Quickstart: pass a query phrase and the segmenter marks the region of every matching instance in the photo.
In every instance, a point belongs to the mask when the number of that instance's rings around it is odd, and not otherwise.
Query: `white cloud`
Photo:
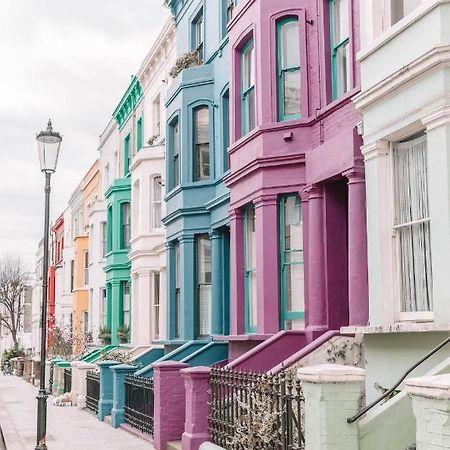
[[[64,137],[60,162],[52,184],[52,219],[56,218],[64,209],[71,193],[97,156],[98,137],[108,122],[112,112],[129,84],[131,74],[135,73],[169,14],[162,4],[162,0],[79,0],[75,2],[64,0],[1,0],[0,7],[0,252],[19,253],[31,264],[43,230],[43,178],[39,170],[34,134],[44,128],[49,117],[53,120],[54,126]]]

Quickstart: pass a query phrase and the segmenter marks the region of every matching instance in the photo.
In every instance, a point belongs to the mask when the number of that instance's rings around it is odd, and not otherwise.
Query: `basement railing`
[[[70,393],[72,389],[72,370],[69,368],[65,368],[64,371],[64,393]]]
[[[396,384],[389,389],[381,396],[377,399],[368,405],[353,416],[348,418],[347,421],[349,423],[353,423],[359,419],[378,404],[393,394],[398,386],[402,383],[411,372],[436,353],[450,342],[450,337],[442,342],[437,346],[430,351],[422,358],[408,369],[397,382]]]
[[[267,450],[304,450],[304,422],[303,418],[304,400],[300,384],[294,371],[282,371],[277,374],[246,373],[241,371],[226,368],[212,367],[210,381],[210,401],[211,405],[210,422],[210,432],[214,443],[229,450],[245,450],[249,448],[259,448]]]
[[[86,375],[86,408],[91,411],[97,415],[98,414],[98,410],[100,394],[100,374],[92,371],[88,371]]]
[[[126,375],[125,380],[125,395],[124,420],[127,424],[143,433],[153,436],[154,430],[154,387],[152,378],[142,377],[131,375]]]

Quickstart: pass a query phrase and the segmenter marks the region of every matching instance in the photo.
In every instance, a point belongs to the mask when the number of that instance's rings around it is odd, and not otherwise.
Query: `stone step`
[[[170,441],[172,442],[168,442],[166,448],[168,450],[181,450],[182,448],[182,442],[180,441]]]

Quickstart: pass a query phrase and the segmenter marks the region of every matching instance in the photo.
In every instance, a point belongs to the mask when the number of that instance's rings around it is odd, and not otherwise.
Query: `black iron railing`
[[[347,423],[353,423],[364,415],[370,410],[385,399],[389,397],[394,393],[397,388],[406,378],[410,373],[425,361],[449,343],[450,343],[450,337],[439,344],[413,365],[404,373],[394,386],[384,392],[384,394],[370,404],[363,408],[358,413],[351,417],[347,418]]]
[[[48,393],[51,394],[53,393],[53,388],[54,370],[54,362],[50,363],[49,377],[48,384]]]
[[[154,429],[154,390],[153,379],[144,377],[140,377],[132,375],[127,375],[125,378],[125,395],[124,418],[124,422],[143,433],[153,435]]]
[[[100,395],[100,374],[91,371],[86,373],[86,408],[98,415],[98,407]]]
[[[72,370],[68,368],[67,368],[65,369],[64,370],[64,393],[70,393],[72,389]]]
[[[304,425],[303,414],[304,400],[300,384],[294,372],[283,371],[275,375],[249,373],[223,368],[213,367],[211,371],[210,384],[210,399],[211,403],[210,430],[213,442],[218,445],[231,450],[245,450],[249,448],[257,448],[263,450],[297,450],[304,449]]]

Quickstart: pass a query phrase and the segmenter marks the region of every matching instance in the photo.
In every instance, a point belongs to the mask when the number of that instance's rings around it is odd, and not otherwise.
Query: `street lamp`
[[[49,207],[51,186],[50,183],[51,175],[55,172],[62,139],[61,135],[57,132],[53,131],[51,120],[49,119],[46,131],[41,131],[36,137],[38,147],[41,172],[45,173],[45,204],[44,227],[44,248],[42,274],[42,286],[41,325],[40,377],[40,386],[37,398],[38,402],[37,421],[37,444],[34,450],[47,450],[46,441],[47,403],[48,394],[45,388],[46,343],[47,335],[47,302],[48,280],[49,229]]]

